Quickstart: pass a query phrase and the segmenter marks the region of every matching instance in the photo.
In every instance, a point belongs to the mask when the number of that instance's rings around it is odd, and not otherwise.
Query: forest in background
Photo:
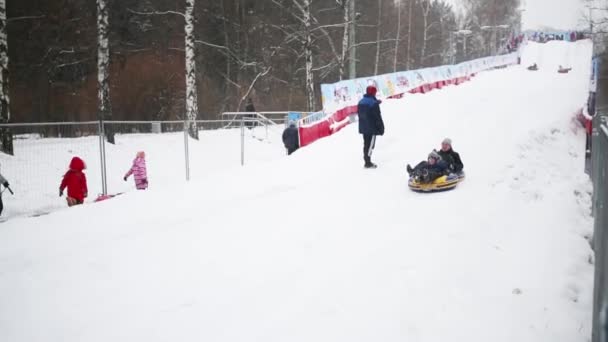
[[[247,98],[251,98],[257,110],[321,110],[319,85],[344,79],[440,65],[500,53],[510,36],[520,31],[521,15],[519,0],[463,0],[457,11],[443,0],[179,0],[20,0],[6,2],[10,111],[10,122],[80,121],[97,119],[100,115],[98,88],[98,7],[100,1],[107,7],[107,39],[109,51],[108,78],[110,109],[104,110],[104,118],[118,120],[160,120],[183,119],[187,112],[186,89],[186,46],[185,42],[186,6],[190,1],[193,5],[193,66],[197,119],[216,119],[221,112],[243,110]]]

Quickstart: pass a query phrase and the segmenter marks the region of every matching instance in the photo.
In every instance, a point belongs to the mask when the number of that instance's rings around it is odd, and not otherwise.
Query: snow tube
[[[452,173],[446,176],[442,176],[436,179],[430,183],[422,183],[418,181],[413,177],[410,177],[408,184],[409,187],[412,191],[425,193],[446,191],[454,189],[465,177],[464,172],[461,172],[457,174]]]

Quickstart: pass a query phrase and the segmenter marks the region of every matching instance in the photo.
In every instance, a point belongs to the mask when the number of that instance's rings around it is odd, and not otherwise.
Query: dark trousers
[[[368,135],[364,134],[363,136],[364,142],[363,150],[364,160],[366,164],[370,164],[371,162],[371,158],[373,151],[375,147],[376,136],[374,135]]]
[[[298,149],[298,147],[290,147],[292,148],[287,148],[288,155],[290,155]]]

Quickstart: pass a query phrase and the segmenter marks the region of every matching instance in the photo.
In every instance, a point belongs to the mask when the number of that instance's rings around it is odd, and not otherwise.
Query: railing
[[[593,321],[593,331],[592,342],[608,342],[608,224],[608,121],[606,116],[596,115],[593,122],[592,141],[591,175],[593,186],[593,205],[592,210],[594,217],[594,224],[593,247],[595,254],[595,271]]]
[[[8,180],[15,194],[4,193],[5,207],[2,217],[41,215],[65,207],[64,200],[59,200],[59,185],[73,156],[78,156],[87,163],[86,173],[89,197],[86,201],[92,201],[100,194],[123,192],[131,188],[131,184],[124,181],[123,176],[132,164],[133,159],[138,151],[153,152],[149,163],[155,165],[151,183],[158,184],[185,174],[186,181],[190,179],[191,168],[198,175],[207,171],[208,161],[190,157],[190,148],[194,154],[208,153],[210,147],[204,143],[191,146],[192,139],[187,135],[186,122],[181,121],[111,121],[20,123],[0,124],[0,129],[9,129],[13,137],[14,155],[0,154],[0,171]],[[250,136],[261,141],[269,141],[269,132],[275,132],[271,139],[278,140],[275,130],[268,130],[273,126],[282,129],[271,119],[262,114],[252,119],[243,117],[238,121],[241,126],[241,165],[245,160],[245,125],[251,126]],[[197,120],[196,124],[200,132],[208,132],[213,135],[212,131],[217,130],[230,129],[234,120]],[[108,143],[104,137],[109,137],[113,143]],[[226,159],[225,163],[233,163]]]

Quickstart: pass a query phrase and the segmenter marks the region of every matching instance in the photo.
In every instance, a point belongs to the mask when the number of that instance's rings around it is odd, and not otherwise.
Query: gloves
[[[123,177],[123,180],[126,181],[127,181],[127,176]]]
[[[3,183],[4,187],[8,188],[9,186],[9,185],[8,181],[6,181]]]
[[[59,191],[59,197],[62,197],[63,195],[63,191],[61,188]]]

